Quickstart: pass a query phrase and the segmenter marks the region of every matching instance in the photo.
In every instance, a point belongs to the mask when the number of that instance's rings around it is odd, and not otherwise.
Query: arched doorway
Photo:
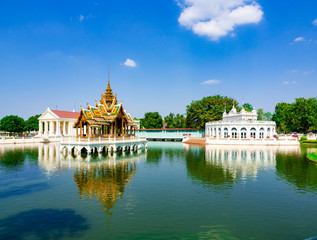
[[[246,128],[242,128],[241,131],[241,138],[246,138],[247,132]]]
[[[228,128],[225,128],[224,131],[224,138],[228,138]]]
[[[256,138],[256,129],[255,128],[251,128],[250,132],[251,136],[251,138]]]
[[[236,140],[237,136],[237,129],[236,128],[232,128],[231,130],[231,134],[232,138],[235,138]]]
[[[259,134],[259,138],[263,139],[264,137],[264,128],[261,128]]]

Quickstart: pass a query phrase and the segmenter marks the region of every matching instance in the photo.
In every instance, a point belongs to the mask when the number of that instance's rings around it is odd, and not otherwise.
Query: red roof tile
[[[62,118],[70,118],[77,119],[78,115],[79,117],[79,112],[64,111],[56,110],[50,110],[59,117]]]

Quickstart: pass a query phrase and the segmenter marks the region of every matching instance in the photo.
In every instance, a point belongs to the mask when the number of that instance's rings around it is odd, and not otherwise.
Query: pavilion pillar
[[[82,139],[83,136],[83,134],[82,129],[83,131],[82,126],[82,122],[80,122],[80,136]]]
[[[76,138],[78,138],[78,126],[76,126]]]
[[[115,128],[114,135],[117,136],[117,121],[115,119],[115,125],[114,130]]]
[[[124,125],[123,120],[122,118],[121,124],[121,128],[120,133],[122,137],[124,133],[123,131]]]
[[[88,124],[86,129],[87,133],[87,137],[90,138],[90,126]]]

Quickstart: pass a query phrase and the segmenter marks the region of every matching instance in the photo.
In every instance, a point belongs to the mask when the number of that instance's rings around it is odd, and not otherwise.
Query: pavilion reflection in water
[[[59,151],[59,146],[52,144],[39,145],[39,164],[46,174],[50,176],[57,172],[65,170],[69,168],[75,168],[73,175],[73,179],[78,189],[80,198],[96,199],[104,209],[107,215],[111,216],[113,208],[118,200],[122,198],[126,186],[132,179],[137,169],[137,165],[139,161],[145,160],[146,156],[146,151],[140,151],[133,153],[124,155],[115,153],[104,156],[100,154],[92,155],[79,155],[75,157],[69,155],[65,157]]]
[[[226,171],[230,172],[231,176],[235,179],[238,177],[244,178],[250,176],[256,178],[259,171],[264,170],[274,170],[276,166],[276,157],[277,153],[289,154],[290,153],[295,154],[293,153],[300,154],[300,148],[295,146],[285,147],[281,148],[277,147],[259,147],[231,146],[227,146],[223,147],[217,146],[207,145],[205,149],[205,156],[206,162],[214,166],[220,167]]]

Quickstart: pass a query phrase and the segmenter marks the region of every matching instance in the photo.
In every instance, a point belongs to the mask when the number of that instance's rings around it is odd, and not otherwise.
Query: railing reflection
[[[51,176],[56,173],[70,168],[86,167],[88,168],[94,166],[110,166],[118,164],[120,162],[126,161],[137,162],[145,158],[147,151],[141,150],[131,153],[130,152],[126,154],[125,152],[121,153],[89,154],[80,154],[75,156],[70,154],[65,156],[59,151],[60,149],[58,144],[39,144],[38,147],[38,159],[39,165],[43,171],[46,175]]]

